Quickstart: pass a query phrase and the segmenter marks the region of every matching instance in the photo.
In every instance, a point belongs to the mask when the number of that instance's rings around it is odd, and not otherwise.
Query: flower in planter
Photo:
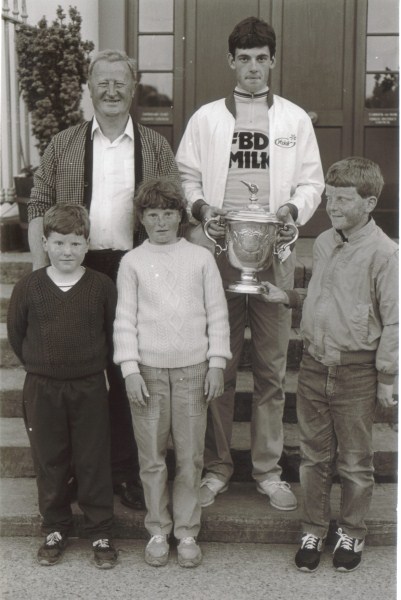
[[[57,18],[49,25],[44,16],[35,27],[25,23],[18,25],[17,34],[18,73],[21,92],[31,115],[32,132],[38,141],[37,146],[41,156],[54,135],[60,131],[83,121],[83,114],[80,107],[83,87],[87,80],[87,71],[90,60],[89,55],[94,48],[94,43],[81,40],[81,25],[82,19],[76,8],[68,7],[69,22],[66,22],[66,15],[60,5],[56,10]]]

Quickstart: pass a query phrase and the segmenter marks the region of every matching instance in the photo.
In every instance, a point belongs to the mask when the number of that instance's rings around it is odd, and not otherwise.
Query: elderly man
[[[144,240],[144,230],[134,231],[134,195],[141,182],[165,175],[178,182],[179,178],[173,154],[167,141],[156,132],[133,122],[129,113],[136,86],[136,63],[123,52],[112,50],[105,50],[95,55],[90,64],[88,85],[94,109],[93,119],[58,133],[52,140],[46,150],[36,174],[28,208],[29,222],[28,235],[34,270],[47,264],[47,257],[42,248],[43,216],[47,209],[55,203],[75,202],[87,206],[91,223],[90,247],[84,264],[108,275],[115,281],[120,261],[125,253]],[[108,370],[110,406],[113,484],[124,505],[139,509],[144,508],[142,491],[140,483],[137,450],[133,432],[130,410],[120,369],[110,364]]]

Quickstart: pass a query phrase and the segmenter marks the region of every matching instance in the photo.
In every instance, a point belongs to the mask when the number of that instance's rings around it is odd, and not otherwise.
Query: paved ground
[[[40,567],[35,561],[36,551],[41,542],[39,538],[4,538],[0,539],[1,563],[1,598],[17,600],[96,600],[105,598],[109,600],[213,600],[396,600],[396,547],[370,547],[365,548],[363,563],[357,571],[347,574],[336,573],[332,567],[329,548],[324,553],[319,570],[312,574],[300,573],[293,565],[295,545],[203,543],[204,559],[202,565],[196,569],[182,569],[177,564],[174,550],[167,566],[162,568],[152,568],[143,562],[144,542],[139,540],[120,540],[115,543],[120,551],[119,564],[112,571],[99,571],[91,562],[91,555],[86,540],[71,540],[61,563],[53,567]]]

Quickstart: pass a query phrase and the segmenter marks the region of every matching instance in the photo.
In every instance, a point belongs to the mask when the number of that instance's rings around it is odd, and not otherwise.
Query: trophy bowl
[[[204,231],[206,236],[215,243],[216,253],[226,252],[230,264],[241,271],[241,280],[228,285],[228,291],[239,293],[254,294],[266,293],[266,288],[258,281],[257,272],[270,267],[275,256],[282,262],[289,254],[289,246],[295,242],[298,237],[298,228],[293,224],[285,224],[272,213],[266,211],[257,201],[256,194],[258,190],[257,185],[244,183],[251,191],[250,203],[244,210],[236,211],[231,211],[223,217],[213,217],[204,222]],[[208,233],[208,228],[213,221],[225,226],[224,246],[220,244]],[[293,235],[290,240],[280,241],[280,231],[289,229],[293,230]]]

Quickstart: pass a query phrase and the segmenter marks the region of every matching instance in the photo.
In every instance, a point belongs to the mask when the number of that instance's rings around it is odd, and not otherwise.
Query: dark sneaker
[[[37,555],[37,560],[40,565],[45,566],[51,566],[57,563],[61,558],[64,552],[65,548],[67,544],[67,536],[57,531],[48,534],[44,543],[39,549]]]
[[[115,494],[119,495],[121,500],[121,504],[129,508],[136,510],[146,510],[144,495],[142,484],[139,479],[138,481],[121,484],[114,485],[113,490]]]
[[[295,556],[295,563],[298,569],[305,572],[313,572],[319,567],[321,553],[323,545],[323,539],[310,533],[304,533],[302,537],[301,545]]]
[[[92,545],[94,553],[94,559],[96,567],[103,569],[111,569],[116,565],[118,556],[117,552],[110,540],[108,538],[98,539],[99,540],[94,541]]]
[[[145,559],[146,563],[152,566],[164,566],[168,563],[170,549],[167,538],[167,535],[153,535],[145,548]]]
[[[335,546],[333,556],[333,565],[337,571],[346,572],[354,571],[359,565],[361,561],[362,553],[364,546],[364,539],[353,538],[344,533],[340,527],[337,531],[338,540]]]

